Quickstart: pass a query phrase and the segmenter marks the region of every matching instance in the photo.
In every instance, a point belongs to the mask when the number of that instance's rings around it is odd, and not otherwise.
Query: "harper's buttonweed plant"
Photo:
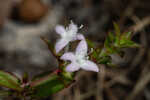
[[[110,32],[107,37],[102,48],[98,47],[92,42],[84,37],[84,35],[80,33],[78,33],[78,30],[83,26],[79,27],[71,21],[71,22],[68,27],[65,28],[65,27],[61,25],[57,25],[55,29],[57,34],[61,38],[57,40],[55,45],[52,45],[50,41],[43,37],[40,38],[47,44],[50,51],[57,60],[58,62],[58,68],[52,72],[46,73],[48,72],[45,72],[39,75],[35,76],[32,80],[28,80],[27,74],[23,74],[25,75],[21,79],[11,73],[10,73],[0,70],[0,85],[1,87],[5,87],[0,93],[1,96],[12,96],[14,95],[22,99],[30,98],[31,100],[35,98],[45,98],[66,88],[67,89],[71,84],[75,82],[76,72],[80,70],[98,72],[101,68],[102,63],[103,65],[112,66],[112,56],[110,56],[114,54],[118,54],[122,57],[123,48],[127,48],[138,47],[140,46],[131,40],[131,36],[132,36],[131,32],[127,32],[121,33],[119,28],[117,24],[115,22],[114,25],[114,33]],[[75,49],[70,48],[75,46]],[[77,44],[76,46],[74,45]],[[7,88],[9,89],[4,89]]]

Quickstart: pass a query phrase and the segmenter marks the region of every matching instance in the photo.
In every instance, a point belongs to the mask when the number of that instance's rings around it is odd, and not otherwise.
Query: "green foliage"
[[[123,34],[122,34],[119,45],[121,49],[122,48],[126,48],[139,47],[139,45],[131,40],[131,34],[132,36],[131,32],[127,32]]]
[[[32,93],[34,93],[33,96],[40,97],[45,97],[50,96],[50,95],[59,91],[64,88],[64,84],[63,83],[59,78],[57,75],[52,75],[54,76],[51,76],[48,78],[36,81],[31,84],[31,86],[34,92]]]
[[[93,48],[94,49],[90,55],[90,59],[94,60],[95,61],[100,64],[111,65],[112,65],[111,62],[112,60],[110,55],[113,54],[117,53],[118,54],[121,56],[124,54],[122,50],[122,48],[134,47],[138,47],[138,45],[134,42],[131,39],[131,32],[127,32],[122,34],[121,33],[120,29],[116,23],[114,23],[114,27],[115,31],[114,33],[110,32],[109,32],[108,36],[105,41],[104,44],[104,48],[100,49],[101,48],[96,48],[94,43],[87,39],[86,39],[89,48]],[[62,71],[58,74],[54,73],[50,74],[50,75],[46,73],[38,76],[31,82],[30,86],[33,92],[32,95],[34,97],[46,97],[51,95],[52,94],[56,93],[60,91],[66,87],[67,87],[73,82],[75,75],[74,77],[74,73],[70,73],[65,71],[64,69],[65,67],[65,63],[61,63],[63,64],[59,64],[59,70],[61,70]],[[53,48],[48,40],[44,38],[41,39],[45,41],[44,42],[48,45],[50,51],[53,53]]]
[[[132,36],[131,32],[126,32],[121,34],[121,32],[119,27],[115,22],[114,25],[114,33],[110,32],[109,33],[104,43],[104,48],[98,50],[98,53],[95,49],[94,52],[91,54],[94,59],[96,59],[96,62],[100,64],[112,65],[111,64],[111,60],[112,60],[110,56],[112,54],[119,54],[122,58],[124,54],[124,53],[122,49],[125,48],[130,48],[139,47],[139,45],[133,41],[131,40],[131,36]]]
[[[119,37],[121,32],[119,26],[117,25],[118,24],[114,22],[113,24],[114,26],[116,36]]]
[[[66,87],[73,82],[72,81],[69,77],[69,79],[63,77],[63,76],[55,74],[51,74],[51,75],[46,76],[32,82],[30,85],[33,91],[32,96],[35,97],[39,97],[37,98],[41,97],[40,98],[49,96],[60,91]]]
[[[110,32],[108,35],[108,36],[105,41],[104,45],[108,52],[111,53],[116,53],[122,49],[120,48],[129,48],[130,46],[130,48],[134,47],[138,47],[140,46],[131,40],[131,34],[132,36],[131,32],[126,32],[122,34],[120,33],[120,29],[118,25],[115,23],[114,22],[115,33],[116,34],[114,34]]]
[[[56,55],[53,45],[50,42],[50,41],[43,37],[40,38],[47,44],[47,45],[52,54],[55,56],[59,63],[59,66],[57,70],[53,72],[51,71],[45,72],[33,78],[31,82],[28,82],[28,76],[29,75],[25,74],[24,75],[21,83],[20,80],[18,78],[11,74],[3,71],[0,71],[0,86],[3,86],[17,91],[16,93],[20,94],[22,96],[26,96],[27,94],[32,97],[35,98],[40,98],[47,97],[60,91],[69,86],[74,82],[75,74],[76,73],[70,73],[65,71],[65,67],[67,63],[62,62],[59,57],[61,55]],[[91,50],[90,55],[90,59],[91,59],[97,63],[99,64],[103,64],[111,66],[115,66],[111,63],[112,61],[111,54],[118,54],[122,57],[124,54],[125,53],[121,50],[124,48],[140,47],[139,46],[139,45],[135,43],[135,42],[131,40],[131,32],[125,32],[121,34],[121,33],[120,29],[116,23],[114,23],[114,33],[110,32],[109,33],[104,43],[104,47],[102,48],[96,48],[95,44],[89,40],[87,39],[86,39],[89,48],[93,48],[95,50]],[[7,95],[11,94],[7,91],[0,91],[0,96]]]
[[[1,71],[0,72],[0,85],[14,90],[21,91],[22,89],[20,86],[20,80],[15,76],[7,72]]]
[[[94,48],[95,46],[93,42],[87,39],[86,40],[86,41],[88,45],[89,48]]]

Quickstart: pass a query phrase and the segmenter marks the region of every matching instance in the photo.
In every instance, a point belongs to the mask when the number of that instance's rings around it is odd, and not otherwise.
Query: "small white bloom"
[[[55,29],[58,35],[59,34],[61,37],[62,38],[58,40],[55,46],[56,53],[57,53],[63,49],[69,42],[76,40],[80,40],[84,39],[84,36],[83,35],[79,33],[77,35],[78,29],[77,25],[75,25],[71,20],[71,24],[70,22],[69,27],[64,28],[64,26],[60,25],[56,26],[56,29]]]
[[[69,60],[70,62],[71,60],[71,64],[70,64],[66,67],[66,71],[71,72],[73,72],[79,70],[80,68],[88,71],[93,71],[98,72],[99,70],[97,65],[93,62],[89,60],[88,61],[87,53],[88,49],[87,44],[85,40],[82,40],[77,47],[75,53],[69,52],[68,52],[61,56],[61,59],[65,61]]]

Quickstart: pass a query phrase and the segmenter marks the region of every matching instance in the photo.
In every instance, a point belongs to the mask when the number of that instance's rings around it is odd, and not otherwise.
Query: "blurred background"
[[[73,86],[62,91],[48,98],[42,100],[150,100],[150,45],[149,47],[150,39],[150,0],[0,0],[0,69],[15,73],[20,78],[26,71],[29,75],[31,79],[33,76],[48,70],[52,71],[57,68],[57,62],[48,50],[46,45],[40,38],[41,35],[49,39],[54,44],[59,37],[55,31],[55,26],[59,24],[67,26],[71,19],[79,26],[84,24],[84,27],[79,31],[84,34],[86,38],[93,41],[96,45],[103,45],[105,39],[109,31],[113,30],[112,22],[117,22],[120,26],[122,33],[129,30],[133,32],[133,40],[141,45],[143,47],[136,49],[125,49],[125,56],[121,58],[115,55],[113,57],[113,63],[118,66],[111,68],[113,67],[105,66],[101,65],[99,73],[80,71],[77,73],[76,82]]]

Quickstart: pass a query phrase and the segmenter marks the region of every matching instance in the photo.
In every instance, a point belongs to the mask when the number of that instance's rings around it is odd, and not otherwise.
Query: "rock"
[[[41,2],[41,0],[24,0],[20,3],[19,8],[19,13],[20,19],[21,19],[26,22],[34,22],[39,21],[42,17],[46,15],[48,11],[48,6]]]

